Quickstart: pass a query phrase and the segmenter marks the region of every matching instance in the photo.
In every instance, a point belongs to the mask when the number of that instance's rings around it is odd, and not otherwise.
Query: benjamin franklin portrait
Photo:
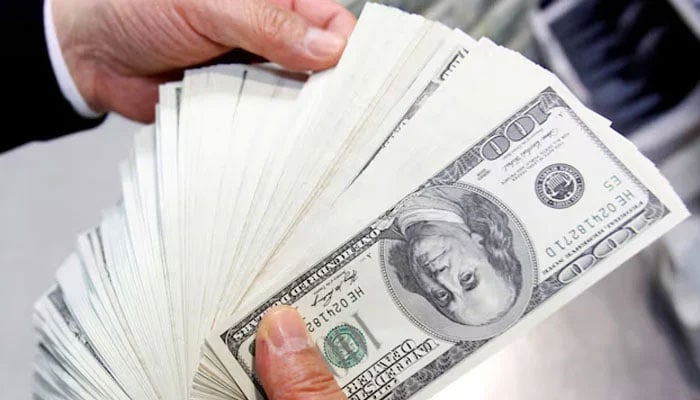
[[[475,327],[491,324],[503,317],[513,307],[523,287],[522,267],[513,249],[513,234],[509,225],[508,215],[489,199],[475,192],[455,186],[437,186],[425,189],[406,199],[393,213],[393,224],[385,237],[393,243],[384,254],[387,273],[393,273],[403,288],[424,298],[440,313],[456,324]]]

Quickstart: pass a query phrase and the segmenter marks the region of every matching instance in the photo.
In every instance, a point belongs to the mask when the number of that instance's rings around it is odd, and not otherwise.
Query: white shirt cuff
[[[72,106],[74,110],[82,116],[88,118],[95,118],[102,115],[91,109],[79,92],[72,77],[69,72],[61,51],[60,46],[55,28],[51,7],[51,0],[44,0],[43,14],[45,31],[44,30],[49,56],[53,71],[61,91],[64,97]]]

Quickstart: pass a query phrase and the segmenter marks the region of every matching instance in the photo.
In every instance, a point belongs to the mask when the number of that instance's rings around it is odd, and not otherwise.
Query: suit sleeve
[[[0,102],[3,115],[3,128],[0,134],[0,153],[30,141],[50,139],[76,131],[88,129],[99,125],[105,118],[85,118],[78,114],[63,96],[52,67],[44,32],[43,0],[21,0],[19,1],[5,1],[0,7],[0,31],[6,47],[3,51],[3,59],[0,63],[2,84],[4,101]]]

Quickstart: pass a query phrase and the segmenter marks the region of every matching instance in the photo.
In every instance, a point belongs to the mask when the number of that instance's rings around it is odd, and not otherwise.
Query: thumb
[[[320,354],[314,346],[303,321],[295,309],[288,306],[280,306],[272,309],[265,314],[258,328],[256,339],[255,360],[256,370],[267,395],[270,400],[347,400],[345,396],[325,364]]]
[[[274,0],[211,1],[201,2],[199,17],[205,35],[211,40],[230,48],[240,47],[291,69],[300,70],[315,70],[327,68],[336,64],[345,46],[347,39],[347,29],[338,29],[339,25],[345,26],[354,23],[350,13],[332,0],[323,0],[307,1],[303,3],[316,3],[314,9],[307,5],[302,6],[299,0],[284,1]]]

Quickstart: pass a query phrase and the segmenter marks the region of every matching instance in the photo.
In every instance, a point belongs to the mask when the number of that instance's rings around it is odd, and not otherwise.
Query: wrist
[[[76,111],[83,116],[93,118],[99,116],[104,109],[97,95],[94,63],[90,55],[90,43],[81,43],[80,31],[82,23],[78,21],[80,10],[89,5],[74,4],[77,0],[45,0],[44,15],[46,39],[52,66],[61,91]]]

